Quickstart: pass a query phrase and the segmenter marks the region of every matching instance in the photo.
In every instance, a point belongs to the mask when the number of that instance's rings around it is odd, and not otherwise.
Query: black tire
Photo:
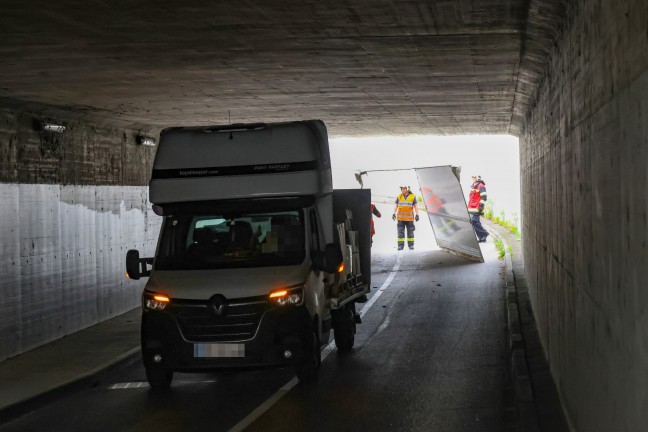
[[[152,390],[164,390],[169,388],[173,378],[174,372],[171,370],[164,369],[159,367],[145,367],[147,380]]]
[[[305,355],[303,360],[295,366],[296,375],[300,382],[312,382],[317,378],[318,372],[321,365],[321,348],[317,331],[316,329],[308,339],[308,340],[304,342],[305,346]]]
[[[354,304],[350,303],[342,309],[336,311],[333,323],[334,331],[334,338],[337,349],[341,352],[346,352],[351,350],[355,341],[356,323],[355,321]]]

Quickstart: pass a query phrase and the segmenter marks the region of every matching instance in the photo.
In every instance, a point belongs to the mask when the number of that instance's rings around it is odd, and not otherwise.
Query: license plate
[[[194,345],[194,358],[240,358],[245,357],[245,344],[233,344],[211,343],[199,343]]]

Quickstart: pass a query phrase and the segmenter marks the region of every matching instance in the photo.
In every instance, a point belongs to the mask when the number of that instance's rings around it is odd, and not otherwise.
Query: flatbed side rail
[[[338,295],[340,296],[330,298],[330,306],[333,310],[342,308],[343,307],[350,302],[355,300],[365,295],[369,292],[369,286],[361,282],[361,278],[357,277],[355,283],[355,284],[350,286],[350,288],[345,290]]]

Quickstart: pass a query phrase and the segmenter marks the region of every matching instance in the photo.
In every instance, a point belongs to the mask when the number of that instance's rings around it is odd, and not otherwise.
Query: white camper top
[[[327,133],[324,123],[318,120],[268,124],[239,124],[223,126],[170,128],[162,131],[154,163],[149,192],[151,202],[156,204],[230,199],[312,195],[316,196],[332,192],[332,183]]]

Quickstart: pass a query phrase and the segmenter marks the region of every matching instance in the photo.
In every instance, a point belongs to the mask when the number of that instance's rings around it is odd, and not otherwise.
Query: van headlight
[[[303,285],[299,285],[301,286],[295,287],[278,289],[273,291],[269,294],[269,300],[281,306],[290,305],[299,305],[303,303]]]
[[[144,310],[163,310],[170,302],[170,298],[163,294],[148,292],[143,292],[142,303]]]

